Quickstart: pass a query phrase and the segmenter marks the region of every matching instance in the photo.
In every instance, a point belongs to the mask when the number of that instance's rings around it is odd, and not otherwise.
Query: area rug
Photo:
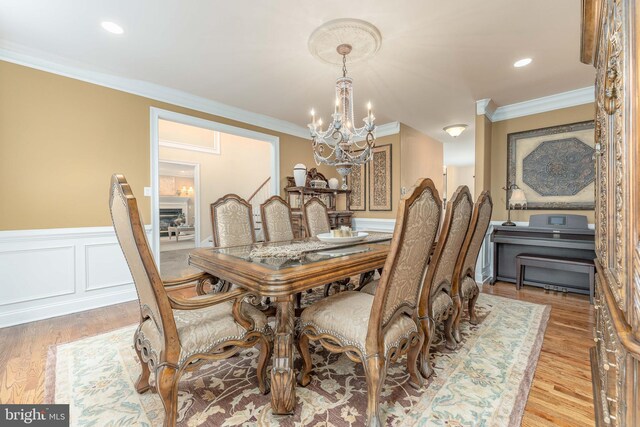
[[[476,308],[481,322],[475,326],[469,324],[465,313],[461,325],[462,341],[455,351],[446,350],[440,331],[431,357],[436,372],[420,391],[409,387],[405,359],[390,365],[381,398],[381,417],[386,426],[519,426],[535,369],[549,315],[549,307],[480,293]],[[182,377],[179,394],[179,426],[357,426],[365,424],[367,388],[362,367],[342,355],[330,354],[316,347],[312,357],[314,370],[311,384],[305,388],[298,387],[296,413],[291,416],[275,416],[271,412],[269,395],[263,396],[258,392],[256,376],[257,350],[247,350],[227,360],[210,363]],[[72,426],[161,426],[164,416],[162,404],[157,394],[149,391],[141,395],[135,391],[134,384],[140,370],[132,344],[134,325],[104,334],[57,346],[50,351],[47,369],[46,403],[70,403]]]

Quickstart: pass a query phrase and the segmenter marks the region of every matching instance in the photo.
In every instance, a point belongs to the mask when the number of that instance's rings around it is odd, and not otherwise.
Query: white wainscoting
[[[137,299],[137,295],[125,260],[112,227],[88,227],[88,228],[0,231],[0,328],[86,310]],[[151,228],[147,226],[147,232],[150,237]]]
[[[395,225],[395,219],[366,218],[352,218],[352,225],[354,230],[359,230],[363,231],[366,230],[370,231],[387,232],[393,232]]]

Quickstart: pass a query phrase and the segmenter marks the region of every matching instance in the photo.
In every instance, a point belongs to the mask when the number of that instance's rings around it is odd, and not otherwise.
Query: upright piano
[[[515,257],[520,254],[529,254],[593,260],[595,256],[595,231],[588,228],[587,216],[562,214],[540,214],[530,216],[529,226],[494,226],[491,236],[493,248],[493,271],[491,282],[502,281],[516,283]],[[584,294],[589,294],[589,283],[587,275],[573,272],[532,267],[526,269],[523,284],[546,288],[550,285],[564,290]]]

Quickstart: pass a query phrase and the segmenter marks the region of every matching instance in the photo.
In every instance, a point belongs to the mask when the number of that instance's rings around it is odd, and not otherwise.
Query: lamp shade
[[[511,196],[509,200],[509,204],[512,206],[518,205],[525,206],[527,202],[527,200],[523,190],[518,188],[512,190]]]

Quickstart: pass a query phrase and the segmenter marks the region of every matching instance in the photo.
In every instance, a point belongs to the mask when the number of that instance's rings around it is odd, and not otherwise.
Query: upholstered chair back
[[[491,197],[489,191],[483,191],[479,197],[474,206],[472,218],[466,238],[463,247],[463,251],[466,251],[464,258],[460,265],[460,269],[457,273],[458,277],[469,275],[473,278],[475,272],[475,268],[477,260],[485,235],[490,224],[493,206]]]
[[[451,199],[448,203],[442,227],[432,259],[427,277],[427,285],[430,286],[430,293],[433,297],[440,289],[450,294],[454,269],[460,253],[462,245],[469,227],[472,211],[473,202],[468,187],[464,186],[460,186],[453,195]]]
[[[252,208],[250,204],[236,194],[228,194],[211,204],[211,213],[214,247],[225,247],[247,245],[251,244],[255,242],[255,234],[253,222]]]
[[[374,297],[373,309],[381,313],[381,324],[382,330],[390,322],[396,312],[400,309],[411,315],[416,308],[429,259],[430,249],[437,234],[442,208],[442,203],[434,184],[430,179],[420,179],[415,185],[400,201],[394,233],[389,252],[378,287]],[[372,331],[370,323],[368,330]],[[371,319],[375,317],[372,312]]]
[[[330,222],[326,206],[319,198],[313,197],[303,205],[303,213],[307,231],[308,237],[316,237],[318,234],[330,232],[331,229]]]
[[[114,174],[111,179],[110,200],[110,209],[113,225],[120,245],[134,281],[139,300],[142,320],[151,318],[157,327],[165,332],[165,338],[175,337],[177,343],[177,332],[170,304],[163,283],[149,247],[136,199],[133,195],[129,185],[123,175]]]
[[[268,199],[260,206],[262,222],[265,240],[274,242],[292,240],[294,239],[292,223],[291,210],[289,204],[280,197],[276,195]]]

